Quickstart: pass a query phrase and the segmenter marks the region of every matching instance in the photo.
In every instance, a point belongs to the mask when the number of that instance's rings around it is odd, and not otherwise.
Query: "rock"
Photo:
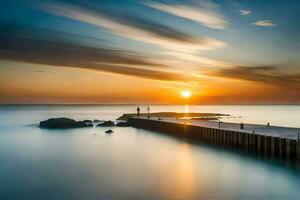
[[[97,125],[97,127],[104,127],[115,126],[114,122],[113,122],[109,120],[110,121],[106,121]]]
[[[94,119],[93,122],[94,123],[99,123],[104,121],[102,120]]]
[[[82,127],[80,128],[87,127],[93,127],[93,124],[88,122],[87,124],[85,121],[77,121],[76,123],[76,127],[78,128]]]
[[[114,132],[112,130],[108,130],[104,132],[107,133],[109,134]]]
[[[118,122],[116,125],[116,126],[121,127],[128,127],[131,125],[127,122]]]
[[[83,121],[75,121],[74,119],[66,118],[62,117],[64,118],[51,118],[47,120],[43,121],[40,122],[39,127],[43,128],[52,129],[60,129],[75,128],[92,127],[92,124],[88,124]]]
[[[92,120],[83,120],[84,123],[93,123]]]

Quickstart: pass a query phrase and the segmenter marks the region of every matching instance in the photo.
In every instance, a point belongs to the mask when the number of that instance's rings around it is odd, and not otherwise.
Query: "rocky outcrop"
[[[116,125],[116,126],[121,127],[128,127],[131,125],[127,122],[118,122]]]
[[[97,127],[106,127],[115,126],[114,122],[109,120],[110,121],[106,121],[97,125]]]
[[[40,122],[39,125],[40,128],[55,129],[60,129],[77,128],[92,127],[93,125],[84,121],[76,121],[73,119],[67,118],[61,117],[63,118],[51,118],[47,120],[43,121]]]
[[[104,132],[108,134],[110,134],[114,132],[112,130],[108,130]]]

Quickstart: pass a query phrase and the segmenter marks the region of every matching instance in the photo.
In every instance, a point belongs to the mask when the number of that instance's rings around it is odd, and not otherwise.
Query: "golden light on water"
[[[192,93],[188,90],[184,90],[181,92],[181,96],[184,98],[190,98],[191,94]]]
[[[190,109],[189,105],[185,105],[184,108],[184,112],[186,113],[190,113]]]

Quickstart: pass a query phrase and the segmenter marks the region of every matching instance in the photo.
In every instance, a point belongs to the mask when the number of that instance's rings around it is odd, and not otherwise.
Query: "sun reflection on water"
[[[189,105],[185,105],[184,108],[184,112],[186,113],[190,113],[190,106]]]
[[[195,165],[192,153],[191,146],[188,144],[184,143],[179,146],[179,150],[174,157],[174,165],[170,167],[167,174],[162,178],[161,189],[164,196],[169,197],[183,199],[188,199],[196,195],[196,182]]]

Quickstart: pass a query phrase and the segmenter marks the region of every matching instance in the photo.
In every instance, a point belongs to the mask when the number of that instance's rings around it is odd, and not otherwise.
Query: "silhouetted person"
[[[147,118],[150,118],[150,107],[148,105],[147,110],[148,115]]]
[[[270,125],[270,123],[267,123],[268,128]]]
[[[137,117],[140,117],[140,109],[141,108],[137,107]]]
[[[244,129],[244,124],[242,122],[240,125],[240,129]]]

